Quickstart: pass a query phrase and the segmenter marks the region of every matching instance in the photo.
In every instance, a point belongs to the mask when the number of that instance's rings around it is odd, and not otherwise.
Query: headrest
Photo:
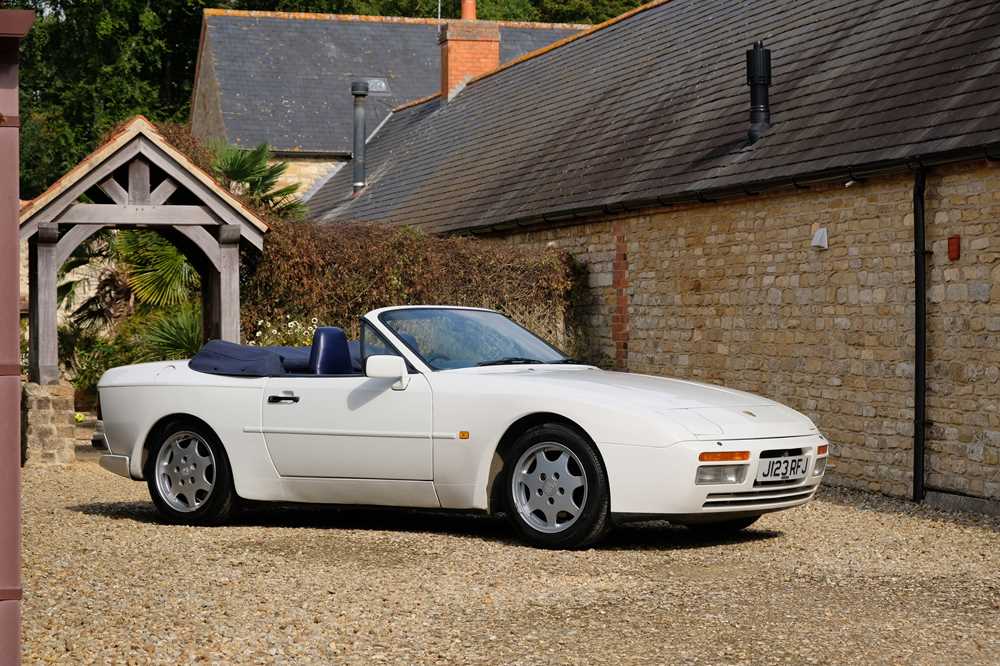
[[[353,374],[353,369],[346,335],[342,329],[335,327],[320,327],[315,331],[309,361],[309,369],[311,373],[324,375],[339,374]]]

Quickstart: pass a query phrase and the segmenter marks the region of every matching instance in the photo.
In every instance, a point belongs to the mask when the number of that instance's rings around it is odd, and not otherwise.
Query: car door
[[[395,380],[371,378],[361,375],[315,376],[282,376],[268,378],[264,393],[262,409],[262,430],[269,453],[279,474],[284,477],[408,480],[432,480],[432,409],[430,384],[424,376],[414,371],[405,389],[394,388]],[[369,342],[364,355],[382,351],[369,341],[374,331],[368,330]]]

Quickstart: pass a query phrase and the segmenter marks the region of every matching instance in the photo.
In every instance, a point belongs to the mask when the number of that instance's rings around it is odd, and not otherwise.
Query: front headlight
[[[748,465],[706,465],[697,467],[696,480],[696,485],[738,484],[743,482],[746,477]]]
[[[820,476],[824,474],[827,463],[828,457],[817,458],[814,468],[813,472],[813,476]]]

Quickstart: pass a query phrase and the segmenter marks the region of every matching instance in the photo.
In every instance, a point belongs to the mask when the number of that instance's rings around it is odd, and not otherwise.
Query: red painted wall
[[[19,166],[18,51],[19,41],[29,30],[35,14],[29,11],[0,11],[0,664],[19,664],[20,650],[20,443],[19,291],[18,222],[19,192]]]

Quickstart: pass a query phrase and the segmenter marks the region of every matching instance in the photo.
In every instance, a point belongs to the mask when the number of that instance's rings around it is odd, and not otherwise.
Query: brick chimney
[[[500,41],[498,24],[490,22],[480,22],[476,20],[476,0],[461,0],[461,20],[448,23],[442,26],[439,37],[441,52],[441,94],[446,97],[460,85],[472,78],[497,68],[500,63]]]

